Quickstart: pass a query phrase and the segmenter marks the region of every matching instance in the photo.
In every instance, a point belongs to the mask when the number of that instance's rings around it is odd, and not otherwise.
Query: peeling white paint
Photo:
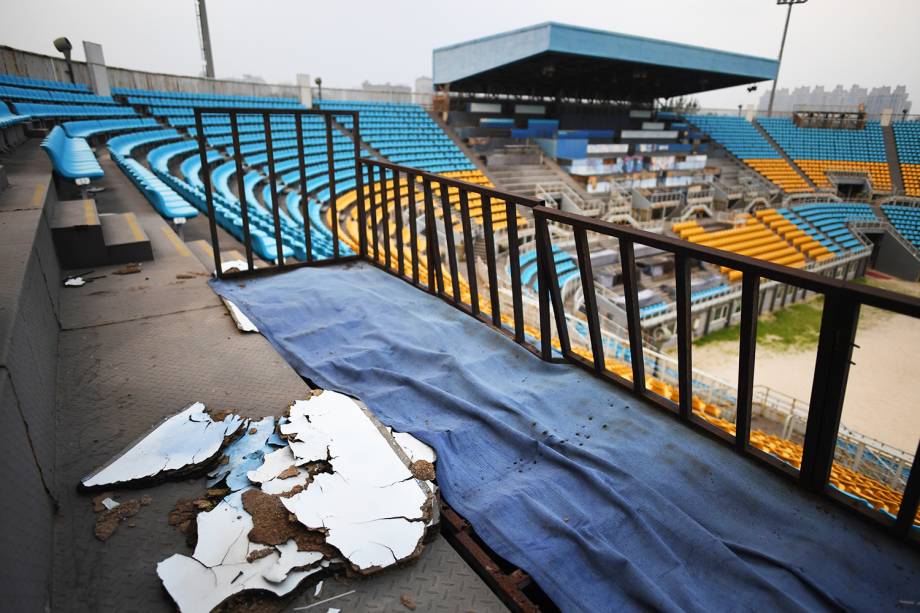
[[[426,529],[423,508],[428,500],[428,495],[391,446],[391,440],[353,399],[335,392],[327,391],[308,400],[295,402],[290,409],[290,423],[282,428],[282,433],[293,435],[300,441],[328,439],[328,450],[319,457],[322,445],[313,445],[310,460],[329,458],[333,473],[319,473],[307,489],[281,502],[309,529],[326,529],[328,543],[338,548],[351,564],[361,570],[389,566],[412,555],[420,545]]]
[[[280,553],[280,557],[275,565],[266,570],[262,574],[264,579],[273,583],[281,583],[292,570],[296,568],[306,567],[314,565],[323,559],[322,553],[310,551],[299,551],[295,541],[291,540],[275,547]]]
[[[258,421],[250,422],[242,435],[231,443],[224,451],[228,459],[227,464],[222,464],[209,473],[208,487],[212,487],[223,480],[231,491],[237,491],[252,485],[246,473],[261,466],[265,455],[286,443],[275,435],[275,419],[270,416]]]
[[[222,422],[216,422],[206,413],[204,404],[196,402],[177,414],[169,418],[101,469],[81,481],[86,488],[121,484],[152,477],[167,471],[175,471],[205,463],[215,457],[223,445],[225,438],[237,432],[246,422],[237,415],[228,415]]]
[[[419,440],[409,433],[399,432],[392,432],[393,437],[403,450],[411,462],[422,460],[432,463],[436,463],[436,454],[433,448]]]
[[[70,277],[64,280],[64,287],[80,287],[86,284],[86,281],[82,277],[78,276],[76,277]]]
[[[119,506],[121,504],[111,498],[107,497],[101,501],[103,506],[107,509],[110,510]]]
[[[254,333],[259,331],[256,325],[231,301],[225,298],[221,298],[230,315],[239,330],[248,333]]]

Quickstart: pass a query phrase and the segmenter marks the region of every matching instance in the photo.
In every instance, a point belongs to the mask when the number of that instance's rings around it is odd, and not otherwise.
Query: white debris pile
[[[434,451],[410,435],[390,432],[363,405],[340,393],[325,391],[292,403],[286,416],[255,421],[230,414],[218,419],[205,411],[204,405],[197,402],[166,421],[82,483],[85,488],[120,486],[151,479],[207,473],[209,492],[219,491],[217,504],[194,517],[193,528],[197,527],[197,543],[191,556],[177,553],[158,564],[157,573],[167,591],[183,613],[209,612],[229,598],[250,589],[285,596],[310,576],[339,571],[367,575],[411,559],[421,552],[439,516],[433,470]],[[432,467],[420,477],[415,467],[420,461]]]

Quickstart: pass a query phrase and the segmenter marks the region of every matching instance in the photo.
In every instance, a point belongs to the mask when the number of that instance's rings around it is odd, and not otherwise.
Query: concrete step
[[[9,182],[5,168],[0,164],[0,193],[9,186]]]
[[[817,186],[811,179],[795,162],[786,152],[757,121],[752,121],[752,125],[759,131],[764,138],[788,164],[805,182],[811,189],[817,189]]]
[[[904,194],[904,187],[903,178],[900,167],[900,163],[893,128],[889,125],[882,128],[887,160],[891,177],[893,190],[893,193]]]
[[[214,268],[214,258],[212,246],[205,240],[201,239],[185,243],[188,248],[209,272],[213,272]],[[241,253],[237,249],[221,250],[221,261],[224,262],[235,260],[245,261],[245,254]],[[258,268],[258,263],[254,261],[254,266]]]
[[[149,238],[140,225],[135,214],[130,212],[117,214],[104,214],[99,216],[106,247],[109,264],[118,264],[153,260],[153,253]]]
[[[108,263],[108,253],[99,216],[97,212],[95,201],[91,199],[58,201],[52,205],[51,222],[52,237],[61,267],[67,269],[101,266]]]

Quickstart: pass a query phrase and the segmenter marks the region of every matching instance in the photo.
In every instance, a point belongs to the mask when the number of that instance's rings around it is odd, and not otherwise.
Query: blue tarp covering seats
[[[270,277],[214,283],[215,290],[233,300],[297,371],[321,387],[359,396],[385,423],[433,445],[438,453],[438,480],[446,499],[498,554],[529,572],[563,611],[660,610],[666,611],[892,609],[899,599],[920,600],[920,554],[823,500],[796,489],[786,480],[738,456],[732,449],[686,428],[670,416],[571,365],[547,363],[455,308],[369,265],[306,268]]]
[[[43,141],[41,147],[45,150],[52,162],[55,171],[61,176],[68,179],[87,178],[91,179],[103,177],[104,173],[85,139],[68,137],[61,126],[55,126]]]

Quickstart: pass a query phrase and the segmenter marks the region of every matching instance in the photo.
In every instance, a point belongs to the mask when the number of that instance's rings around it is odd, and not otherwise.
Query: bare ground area
[[[871,308],[864,308],[861,313],[853,356],[842,421],[848,427],[906,451],[914,452],[920,435],[920,320],[893,314]],[[810,396],[816,356],[816,343],[806,341],[784,349],[773,344],[759,344],[755,364],[755,384],[764,385],[804,401],[806,406]],[[693,367],[731,383],[737,380],[739,350],[736,342],[722,341],[693,347]],[[913,295],[920,295],[920,283],[871,279],[871,285]]]

